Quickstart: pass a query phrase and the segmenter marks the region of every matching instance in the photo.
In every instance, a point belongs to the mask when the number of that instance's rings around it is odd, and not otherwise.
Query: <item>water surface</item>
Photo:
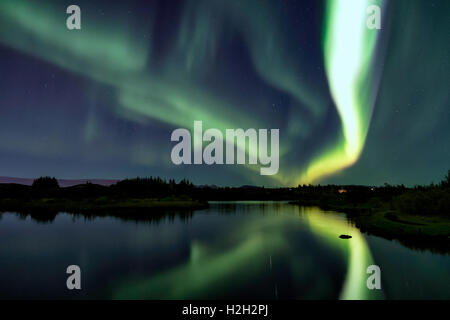
[[[62,213],[44,223],[27,216],[10,213],[0,214],[0,298],[127,299],[219,299],[223,298],[278,299],[450,299],[450,256],[410,249],[397,242],[361,234],[343,214],[277,202],[235,202],[231,203],[211,203],[210,208],[186,214],[172,214],[142,221],[126,220],[113,217],[88,218]],[[69,291],[66,287],[66,268],[70,265],[79,265],[82,273],[82,290]],[[382,290],[368,290],[366,268],[374,263],[381,268]],[[352,235],[351,240],[338,239],[341,234]]]

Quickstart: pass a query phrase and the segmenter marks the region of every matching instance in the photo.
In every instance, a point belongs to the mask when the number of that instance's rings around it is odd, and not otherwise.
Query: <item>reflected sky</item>
[[[58,214],[52,223],[39,223],[29,218],[7,213],[1,215],[0,224],[0,284],[0,298],[21,298],[191,299],[245,298],[278,299],[341,299],[450,298],[450,291],[443,285],[449,277],[450,257],[429,252],[414,251],[398,243],[371,236],[362,235],[343,215],[312,208],[304,208],[284,203],[266,203],[244,202],[240,203],[212,204],[209,209],[195,212],[192,216],[159,218],[152,222],[127,221],[108,217],[85,219],[80,216]],[[65,267],[77,263],[82,269],[82,291],[70,293],[65,287]],[[380,265],[382,275],[382,292],[366,289],[366,268],[372,264]],[[339,239],[340,234],[348,234],[353,237],[347,240]]]
[[[309,257],[305,262],[305,256],[296,254],[297,250],[308,250],[302,246],[289,241],[290,224],[306,223],[309,232],[320,241],[336,250],[338,254],[338,259],[344,258],[346,265],[345,278],[339,295],[339,299],[364,299],[381,298],[382,294],[367,289],[366,284],[367,275],[366,268],[373,263],[370,251],[364,238],[358,230],[347,223],[343,217],[325,213],[317,208],[299,208],[295,206],[286,205],[276,209],[276,214],[271,213],[242,224],[233,233],[230,237],[237,239],[237,244],[225,250],[218,250],[215,243],[202,244],[194,241],[191,245],[189,258],[186,263],[148,279],[135,280],[120,287],[115,298],[121,299],[154,298],[160,297],[162,292],[166,292],[169,299],[186,299],[190,297],[200,298],[208,297],[207,292],[211,291],[211,287],[219,287],[227,284],[236,288],[236,282],[245,283],[252,279],[256,282],[261,269],[257,267],[268,265],[271,270],[274,259],[283,259],[292,274],[293,278],[299,280],[305,276],[310,276],[314,269],[320,271],[321,267],[313,267],[319,262],[313,262],[313,257]],[[338,239],[340,234],[352,234],[352,241]],[[317,273],[314,277],[327,279],[328,275]],[[277,298],[278,292],[274,292],[273,298]],[[255,212],[255,207],[246,209]],[[244,206],[253,204],[245,202]],[[319,287],[325,284],[317,283]],[[243,210],[238,207],[238,211]]]

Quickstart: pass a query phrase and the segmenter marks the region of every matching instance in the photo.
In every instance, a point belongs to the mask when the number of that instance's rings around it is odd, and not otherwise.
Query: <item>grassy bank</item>
[[[368,203],[357,205],[345,204],[320,203],[317,201],[297,201],[291,203],[304,206],[318,206],[325,210],[331,210],[346,213],[347,217],[354,223],[357,228],[366,233],[376,235],[390,240],[395,239],[410,247],[417,249],[430,249],[431,251],[446,252],[450,252],[450,220],[447,216],[439,215],[429,215],[409,214],[396,210],[392,210],[387,203],[377,207],[370,206]]]
[[[0,199],[0,211],[4,212],[8,211],[21,212],[31,212],[35,213],[44,212],[59,212],[101,214],[113,213],[116,215],[121,213],[126,214],[131,212],[136,213],[170,209],[171,210],[193,210],[206,208],[208,206],[207,202],[185,198],[144,199],[140,198],[114,199],[103,197],[98,198],[77,199],[57,198],[25,199]]]

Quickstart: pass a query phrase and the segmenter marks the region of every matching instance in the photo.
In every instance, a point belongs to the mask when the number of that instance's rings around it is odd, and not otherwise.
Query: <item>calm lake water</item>
[[[62,213],[49,222],[39,222],[30,217],[11,213],[0,214],[0,298],[127,299],[215,299],[223,298],[308,299],[450,299],[450,256],[410,249],[397,242],[362,234],[342,214],[277,202],[235,202],[231,203],[211,203],[210,208],[183,215],[172,214],[145,221],[124,220],[112,217],[88,218]],[[80,265],[82,289],[70,291],[66,289],[66,268],[70,265]],[[374,263],[381,268],[382,290],[368,290],[366,268]],[[353,237],[348,240],[339,239],[340,234],[348,234]]]

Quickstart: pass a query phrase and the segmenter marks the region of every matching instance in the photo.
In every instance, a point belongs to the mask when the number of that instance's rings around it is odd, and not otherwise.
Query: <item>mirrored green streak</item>
[[[241,284],[250,283],[254,281],[261,281],[261,272],[266,269],[269,254],[279,254],[286,257],[292,278],[300,281],[309,275],[320,273],[322,267],[314,264],[318,261],[310,260],[304,255],[310,248],[304,247],[305,253],[293,250],[285,232],[286,226],[306,222],[313,233],[324,244],[336,250],[346,263],[346,273],[339,296],[340,299],[375,299],[382,298],[382,294],[368,289],[366,285],[367,275],[366,270],[373,262],[369,247],[360,231],[340,218],[316,208],[299,208],[279,215],[272,215],[262,216],[255,220],[244,222],[229,238],[233,240],[233,244],[227,248],[214,243],[191,243],[190,255],[186,262],[148,277],[142,277],[134,279],[124,279],[116,288],[113,295],[114,299],[203,299],[218,290],[228,290],[232,292]],[[339,234],[352,234],[352,240],[339,240]]]

